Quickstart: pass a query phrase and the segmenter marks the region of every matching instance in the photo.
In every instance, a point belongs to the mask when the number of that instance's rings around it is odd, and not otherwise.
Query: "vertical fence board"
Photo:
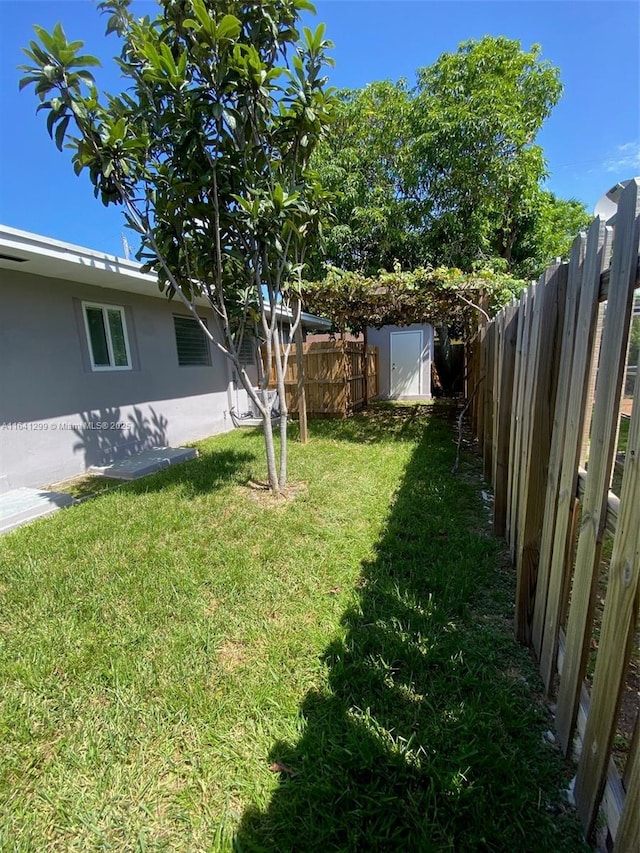
[[[591,693],[591,702],[577,775],[575,793],[579,815],[589,835],[596,817],[618,714],[623,681],[633,644],[638,613],[637,609],[640,569],[640,381],[636,384],[620,499],[620,507],[609,574],[598,652]]]
[[[517,509],[517,522],[513,560],[517,563],[519,550],[522,540],[522,529],[524,522],[524,510],[527,487],[527,462],[528,450],[531,437],[531,424],[533,380],[537,363],[537,343],[540,325],[539,318],[545,281],[544,276],[531,290],[527,329],[523,345],[522,379],[518,404],[519,408],[520,434],[518,453],[515,463],[518,468],[517,492],[514,497]]]
[[[605,525],[607,495],[613,461],[618,414],[617,405],[620,399],[639,249],[638,216],[640,201],[638,194],[639,181],[634,180],[624,189],[618,206],[615,241],[606,314],[603,332],[591,436],[590,454],[567,631],[567,645],[558,697],[556,724],[561,745],[567,754],[571,742],[586,664],[601,548]]]
[[[516,524],[516,509],[514,505],[514,494],[516,490],[517,476],[517,470],[515,460],[518,456],[517,446],[520,429],[518,407],[523,357],[523,344],[524,328],[526,324],[525,308],[527,296],[526,290],[521,295],[517,309],[518,324],[517,329],[514,367],[513,390],[511,401],[511,412],[509,446],[509,464],[507,490],[507,539],[512,553],[514,553],[515,530]]]
[[[567,421],[562,452],[562,466],[553,534],[549,583],[544,618],[544,630],[540,653],[540,672],[548,693],[555,669],[558,631],[561,617],[561,605],[566,576],[571,567],[567,565],[567,554],[570,550],[570,532],[574,516],[578,461],[586,404],[587,386],[594,343],[594,325],[598,312],[598,298],[601,272],[609,259],[611,231],[598,218],[591,225],[588,233],[572,365],[567,412]]]
[[[510,442],[509,438],[512,419],[516,345],[518,334],[518,311],[515,305],[510,305],[505,312],[502,340],[498,393],[499,404],[496,422],[496,440],[494,450],[494,533],[498,536],[504,536],[507,529],[507,520]]]
[[[558,493],[562,464],[566,426],[568,415],[568,404],[576,329],[578,298],[581,286],[586,239],[585,235],[579,235],[573,242],[569,266],[563,327],[560,342],[558,379],[552,430],[549,463],[544,510],[532,631],[532,642],[538,658],[541,650],[544,616],[546,607],[555,518],[557,514]]]
[[[519,530],[521,509],[522,505],[521,494],[523,475],[523,445],[525,441],[524,429],[526,380],[527,376],[527,370],[530,359],[530,343],[536,297],[537,284],[532,284],[527,290],[524,303],[523,332],[521,345],[519,379],[518,384],[518,395],[516,401],[516,432],[513,459],[513,480],[511,500],[512,504],[510,547],[511,559],[515,563],[519,537]]]
[[[495,378],[496,334],[497,329],[494,323],[487,327],[487,334],[485,338],[487,346],[487,373],[485,401],[484,446],[484,475],[486,480],[490,481],[493,468],[493,402],[496,391],[494,384]]]
[[[467,399],[471,400],[471,425],[474,436],[478,434],[477,400],[478,378],[479,373],[478,362],[479,334],[477,333],[468,348],[467,379]]]
[[[484,402],[485,413],[484,418],[483,451],[483,469],[485,480],[491,480],[492,466],[493,426],[494,367],[496,336],[496,325],[492,323],[486,327],[485,338],[486,364],[485,363]]]
[[[517,565],[518,575],[515,622],[517,636],[524,643],[530,642],[544,507],[547,473],[551,442],[552,414],[554,410],[557,376],[557,360],[554,355],[560,339],[559,325],[562,329],[567,278],[567,265],[547,269],[539,293],[538,310],[534,312],[531,358],[528,372],[525,420],[525,429],[529,438],[523,458],[524,471]]]
[[[484,446],[485,414],[485,406],[484,402],[486,383],[486,354],[485,338],[487,326],[482,326],[479,331],[478,338],[478,347],[479,367],[477,405],[478,430],[477,434],[481,454],[483,451]]]
[[[640,801],[640,751],[636,751],[632,757],[632,764],[628,777],[625,805],[618,828],[615,841],[615,850],[625,853],[640,850],[640,810],[637,805]]]
[[[504,335],[506,310],[504,307],[496,317],[496,327],[494,347],[493,372],[493,380],[492,384],[493,388],[492,441],[492,458],[491,481],[495,486],[496,478],[500,408],[503,402],[500,391],[500,380],[502,368],[504,343]]]
[[[595,340],[589,370],[589,375],[587,396],[581,448],[580,453],[579,463],[581,467],[585,467],[589,446],[592,415],[595,397],[596,377],[597,379],[599,357],[606,304],[600,303],[598,309],[597,321],[595,331]]]

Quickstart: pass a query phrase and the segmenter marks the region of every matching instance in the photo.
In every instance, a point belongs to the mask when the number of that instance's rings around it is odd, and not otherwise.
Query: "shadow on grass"
[[[312,420],[312,436],[337,441],[347,441],[367,444],[391,441],[415,441],[423,429],[425,416],[436,407],[443,411],[450,409],[450,405],[442,407],[439,403],[425,404],[402,404],[383,402],[375,402],[366,411],[345,419],[327,419],[317,418]],[[293,428],[297,431],[297,422]]]
[[[255,461],[255,454],[249,451],[225,450],[200,450],[199,456],[195,459],[173,465],[152,475],[132,482],[126,486],[133,492],[149,492],[173,487],[179,485],[185,493],[194,495],[211,492],[232,481],[244,482],[247,476],[248,466]]]
[[[582,849],[576,824],[558,802],[563,765],[542,735],[549,723],[528,682],[535,678],[527,652],[515,644],[511,628],[512,574],[501,559],[500,545],[488,533],[487,513],[478,498],[479,485],[450,475],[454,450],[448,418],[424,417],[424,407],[414,408],[414,414],[400,416],[399,434],[410,429],[422,432],[372,561],[363,565],[358,604],[343,616],[344,638],[326,649],[327,689],[307,695],[301,708],[304,732],[296,743],[276,742],[267,760],[281,767],[279,785],[266,809],[248,808],[233,841],[236,851],[525,851]],[[365,416],[340,425],[342,436],[380,434],[389,413],[367,425]]]
[[[70,482],[65,490],[78,499],[94,498],[115,489],[124,490],[134,494],[154,492],[179,486],[186,495],[205,494],[216,490],[232,481],[246,482],[250,465],[255,462],[256,457],[254,453],[247,451],[223,450],[201,450],[198,458],[175,464],[162,470],[133,481],[128,481],[92,475],[87,475]]]
[[[179,463],[134,481],[127,481],[93,475],[85,475],[71,482],[63,489],[79,499],[96,497],[115,488],[126,489],[136,493],[156,491],[179,484],[190,494],[202,494],[217,490],[221,485],[234,480],[243,484],[249,478],[264,479],[264,440],[260,428],[236,430],[235,436],[242,449],[238,450],[203,449],[202,442],[198,443],[199,455],[197,459]],[[372,443],[393,440],[414,442],[423,428],[424,417],[433,407],[424,405],[400,406],[396,404],[376,403],[366,412],[344,420],[316,418],[311,421],[312,439],[361,443]],[[293,444],[299,440],[299,424],[291,419],[289,426],[289,439]],[[434,407],[442,412],[451,411],[451,405],[435,403]],[[278,449],[278,435],[276,431],[275,441]]]

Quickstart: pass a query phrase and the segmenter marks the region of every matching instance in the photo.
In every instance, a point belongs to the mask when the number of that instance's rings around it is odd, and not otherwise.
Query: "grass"
[[[618,453],[626,453],[627,448],[629,431],[631,418],[629,417],[622,417],[620,420],[620,424],[617,449]]]
[[[529,655],[512,640],[513,575],[490,532],[477,461],[467,452],[457,476],[449,474],[455,452],[450,421],[427,407],[382,407],[344,422],[312,422],[312,442],[291,447],[291,470],[301,484],[293,499],[274,504],[245,485],[263,478],[261,436],[240,431],[200,443],[201,458],[114,490],[0,539],[2,610],[0,617],[0,846],[1,850],[494,851],[582,851],[578,827],[561,803],[565,767],[542,735],[549,724]]]

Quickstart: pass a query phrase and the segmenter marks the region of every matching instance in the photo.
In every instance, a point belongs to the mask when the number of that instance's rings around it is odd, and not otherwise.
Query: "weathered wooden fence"
[[[636,635],[640,594],[640,384],[637,380],[619,496],[610,491],[617,448],[622,391],[634,292],[638,284],[640,224],[639,180],[634,180],[624,189],[615,218],[606,223],[596,217],[587,233],[575,238],[569,263],[552,266],[512,304],[479,330],[468,364],[468,394],[474,394],[470,417],[483,453],[485,475],[494,485],[494,532],[506,537],[517,571],[515,629],[519,639],[533,646],[547,693],[556,696],[555,718],[558,741],[564,753],[577,759],[574,795],[587,837],[593,832],[601,808],[617,852],[640,851],[640,737],[637,717],[626,760],[618,756],[618,770],[611,756],[630,659],[637,652]],[[604,606],[593,631],[596,603],[604,598]]]
[[[372,400],[379,394],[378,383],[378,347],[367,347],[367,381],[365,389],[364,352],[362,343],[336,340],[327,342],[312,342],[303,344],[304,360],[304,382],[307,410],[310,415],[345,417],[362,408],[366,400]],[[289,359],[285,379],[285,385],[288,409],[292,413],[297,413],[297,370],[296,349],[294,345]]]

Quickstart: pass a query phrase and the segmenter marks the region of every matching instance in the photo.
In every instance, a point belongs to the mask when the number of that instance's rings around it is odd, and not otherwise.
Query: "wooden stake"
[[[300,322],[295,331],[296,364],[297,368],[297,403],[300,433],[300,442],[305,445],[308,441],[307,414],[305,384],[304,351],[303,335]]]

